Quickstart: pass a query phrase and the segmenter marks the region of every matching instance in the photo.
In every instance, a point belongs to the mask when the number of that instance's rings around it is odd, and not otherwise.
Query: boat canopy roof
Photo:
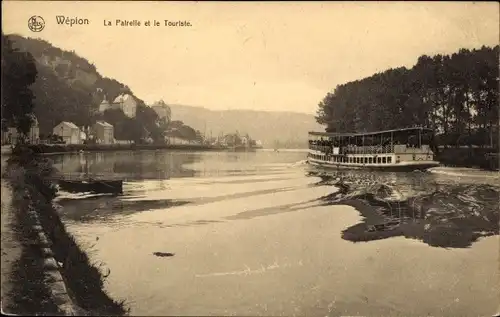
[[[385,134],[396,133],[402,133],[414,131],[414,132],[419,131],[425,131],[430,132],[434,131],[430,128],[420,127],[412,127],[410,128],[406,128],[387,130],[371,132],[357,133],[342,133],[320,132],[312,132],[314,131],[309,132],[309,135],[313,136],[322,137],[348,137],[365,136],[369,136]]]

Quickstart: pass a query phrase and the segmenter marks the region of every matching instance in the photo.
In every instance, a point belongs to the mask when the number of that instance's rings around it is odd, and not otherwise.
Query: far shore
[[[95,152],[118,151],[145,150],[177,150],[212,151],[217,151],[226,150],[226,147],[197,144],[38,144],[29,146],[38,153],[47,154],[59,154],[81,152]]]

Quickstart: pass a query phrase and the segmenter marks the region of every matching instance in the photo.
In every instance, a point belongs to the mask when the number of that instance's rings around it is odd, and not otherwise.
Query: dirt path
[[[8,295],[12,288],[12,266],[14,262],[19,259],[21,252],[21,247],[20,243],[16,237],[12,226],[14,219],[12,209],[12,196],[11,190],[5,179],[1,178],[1,253],[2,251],[1,260],[1,298],[2,308],[8,307],[12,300]]]

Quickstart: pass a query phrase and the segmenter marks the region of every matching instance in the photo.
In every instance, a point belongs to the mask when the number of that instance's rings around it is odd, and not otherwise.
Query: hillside
[[[50,134],[54,126],[63,120],[72,122],[79,126],[87,126],[100,119],[104,119],[115,125],[115,137],[132,138],[131,134],[137,134],[136,140],[144,136],[142,131],[147,131],[154,138],[159,138],[161,133],[157,124],[159,120],[157,114],[132,92],[128,86],[114,79],[105,77],[98,72],[97,66],[72,51],[64,51],[43,40],[23,37],[16,35],[7,35],[7,39],[11,42],[13,47],[23,52],[29,52],[35,60],[37,75],[36,81],[31,87],[34,97],[34,111],[39,123],[41,134]],[[261,140],[266,147],[274,147],[278,141],[280,147],[307,147],[307,132],[311,130],[325,130],[322,126],[316,123],[314,116],[302,113],[241,110],[214,111],[199,107],[169,104],[173,120],[182,120],[189,130],[199,130],[215,137],[221,133],[233,133],[237,131],[243,134],[247,133],[254,139]],[[131,94],[138,102],[137,118],[131,120],[118,112],[105,113],[104,117],[98,113],[99,104],[105,98],[110,102],[122,93]]]
[[[172,119],[182,121],[186,124],[209,135],[216,136],[222,133],[229,133],[237,131],[242,134],[247,133],[254,139],[262,140],[264,147],[274,147],[277,141],[283,147],[285,146],[290,148],[307,147],[307,132],[312,130],[323,131],[324,127],[318,124],[313,115],[301,113],[287,112],[275,112],[244,110],[210,110],[202,107],[198,107],[183,105],[169,104],[172,111]]]
[[[64,51],[43,40],[23,37],[18,35],[7,35],[6,38],[12,47],[22,52],[30,53],[34,59],[37,72],[35,83],[30,87],[34,97],[34,112],[40,126],[40,135],[46,135],[51,133],[54,126],[63,121],[70,121],[81,127],[90,125],[97,120],[103,119],[103,115],[97,112],[99,105],[104,98],[112,101],[119,95],[123,93],[132,95],[137,102],[137,113],[135,118],[129,119],[120,111],[114,113],[104,114],[106,120],[114,119],[112,123],[115,127],[115,137],[136,140],[140,140],[147,136],[157,139],[163,139],[158,123],[159,119],[155,111],[149,107],[124,84],[114,79],[105,77],[100,74],[95,66],[83,57],[78,56],[74,51]]]

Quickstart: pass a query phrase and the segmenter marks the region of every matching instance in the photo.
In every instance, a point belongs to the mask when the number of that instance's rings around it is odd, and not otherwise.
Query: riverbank
[[[35,225],[34,219],[27,214],[28,206],[29,202],[20,195],[16,194],[12,198],[10,207],[6,210],[2,209],[2,222],[9,219],[8,232],[2,230],[2,241],[4,233],[11,235],[11,246],[15,246],[16,250],[10,249],[2,249],[2,272],[4,269],[3,265],[6,264],[9,274],[3,274],[2,278],[7,278],[7,281],[2,281],[2,297],[2,303],[4,312],[21,315],[36,315],[41,313],[53,315],[61,315],[63,313],[59,307],[60,302],[52,295],[51,285],[47,280],[47,268],[45,265],[45,256],[41,253],[42,247],[39,242],[38,234],[33,228]],[[11,190],[3,186],[2,191]]]
[[[57,264],[51,269],[60,272],[67,288],[68,294],[77,306],[91,315],[111,315],[115,316],[124,315],[127,311],[123,302],[114,301],[104,291],[104,276],[97,266],[93,265],[72,236],[66,230],[52,201],[55,197],[56,189],[49,179],[53,172],[52,163],[48,160],[26,148],[15,152],[8,162],[7,176],[12,186],[13,203],[15,216],[20,222],[25,224],[20,232],[22,238],[26,240],[27,249],[35,252],[25,256],[24,264],[19,265],[20,270],[19,275],[27,277],[17,282],[19,288],[18,292],[28,301],[35,313],[61,313],[51,306],[56,300],[48,289],[44,279],[40,279],[39,271],[25,265],[26,261],[36,264],[41,263],[46,264],[45,254],[41,250],[40,246],[33,247],[33,238],[41,235],[46,236],[46,242],[50,247],[50,257],[54,259]],[[41,228],[41,233],[34,232],[36,221]],[[38,293],[29,293],[33,289]],[[37,285],[29,285],[35,281]],[[25,302],[22,308],[27,307]],[[46,272],[48,267],[44,266]]]
[[[67,153],[84,151],[93,152],[120,151],[143,150],[177,150],[200,151],[215,151],[226,150],[227,148],[219,146],[204,145],[198,144],[35,144],[28,147],[38,153]]]

